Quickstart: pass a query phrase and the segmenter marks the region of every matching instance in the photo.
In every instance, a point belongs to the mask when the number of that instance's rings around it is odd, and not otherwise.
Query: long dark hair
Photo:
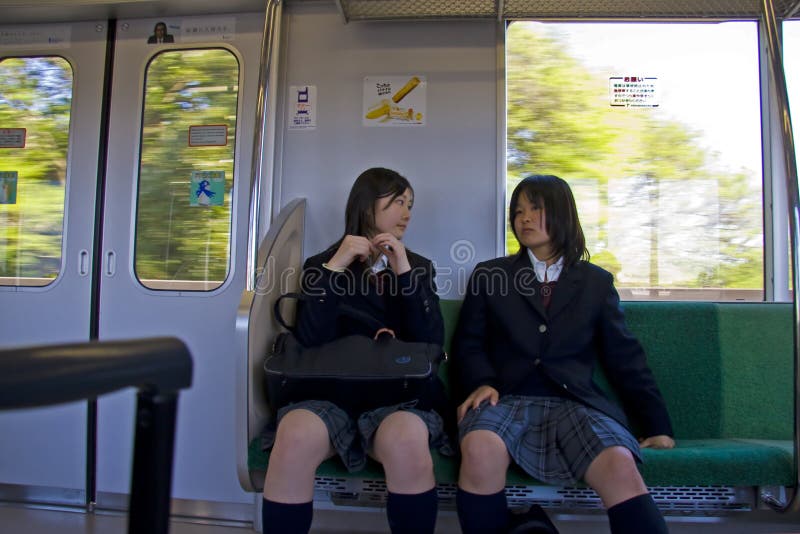
[[[389,197],[393,200],[409,189],[413,196],[413,189],[407,179],[395,171],[386,168],[374,167],[366,170],[359,175],[352,186],[348,199],[345,212],[345,235],[371,236],[376,232],[375,223],[375,203],[377,199]]]
[[[579,219],[575,201],[571,189],[565,180],[553,175],[531,175],[524,178],[515,188],[510,199],[509,218],[512,231],[519,242],[514,225],[515,214],[521,194],[525,194],[530,203],[544,205],[546,220],[546,229],[551,241],[553,257],[564,256],[565,267],[573,265],[580,259],[589,260],[590,255],[586,247],[584,234]]]

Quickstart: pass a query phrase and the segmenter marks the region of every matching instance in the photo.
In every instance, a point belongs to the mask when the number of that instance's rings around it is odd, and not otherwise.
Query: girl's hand
[[[675,447],[675,443],[674,439],[669,436],[665,435],[659,435],[653,436],[640,441],[640,448],[666,449],[671,449]]]
[[[386,255],[393,271],[398,275],[402,274],[411,270],[410,264],[408,260],[406,250],[402,242],[393,235],[389,233],[382,233],[375,236],[371,241],[372,245],[382,253]]]
[[[334,270],[339,270],[347,268],[355,259],[363,262],[368,260],[370,256],[376,249],[367,238],[360,236],[346,235],[343,240],[334,256],[327,263],[328,267]]]
[[[457,420],[459,424],[468,410],[477,408],[483,402],[487,400],[489,401],[490,405],[495,406],[499,399],[499,392],[491,386],[485,385],[478,388],[470,394],[468,398],[457,408]]]

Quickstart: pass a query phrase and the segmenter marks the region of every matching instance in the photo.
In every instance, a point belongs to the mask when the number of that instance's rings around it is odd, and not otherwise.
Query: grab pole
[[[784,504],[770,494],[762,494],[762,500],[773,509],[782,513],[800,511],[800,429],[798,425],[798,415],[800,415],[800,352],[797,347],[800,340],[800,301],[797,296],[800,289],[800,262],[798,258],[800,231],[800,199],[798,193],[797,170],[794,140],[788,100],[788,93],[782,58],[781,44],[772,0],[762,0],[762,13],[761,20],[765,28],[770,59],[770,68],[773,78],[782,130],[788,213],[790,230],[793,306],[793,335],[794,377],[793,398],[794,402],[793,435],[794,485],[792,498]]]

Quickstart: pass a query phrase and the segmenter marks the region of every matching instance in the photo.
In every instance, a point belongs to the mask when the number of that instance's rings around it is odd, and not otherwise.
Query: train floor
[[[0,532],[11,534],[42,534],[46,533],[71,534],[123,534],[127,532],[125,515],[119,514],[100,513],[90,514],[67,510],[35,509],[13,504],[0,504]],[[765,511],[731,514],[723,517],[667,516],[670,534],[767,534],[800,534],[800,516],[789,517]],[[345,533],[360,534],[389,532],[381,509],[343,509],[339,510],[316,510],[311,534],[340,534]],[[556,513],[551,515],[562,534],[605,534],[609,532],[604,514],[572,515]],[[176,519],[171,522],[170,534],[245,534],[253,531],[251,524],[208,524]],[[456,534],[460,532],[454,511],[441,511],[437,527],[436,534]]]

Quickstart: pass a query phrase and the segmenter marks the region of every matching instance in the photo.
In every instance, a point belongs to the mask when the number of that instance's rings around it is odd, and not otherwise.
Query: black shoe
[[[508,534],[558,534],[558,530],[549,518],[541,506],[534,504],[525,513],[510,513],[509,526]]]

